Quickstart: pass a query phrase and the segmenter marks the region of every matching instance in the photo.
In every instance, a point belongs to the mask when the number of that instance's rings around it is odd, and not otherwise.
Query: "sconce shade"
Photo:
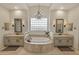
[[[63,26],[66,27],[66,25]]]
[[[11,26],[14,27],[14,25]]]
[[[55,27],[55,25],[52,26]]]

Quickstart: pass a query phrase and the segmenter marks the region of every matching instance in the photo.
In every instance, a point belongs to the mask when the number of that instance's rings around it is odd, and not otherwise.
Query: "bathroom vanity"
[[[7,46],[23,46],[24,44],[24,35],[5,35],[4,38],[4,45]]]
[[[73,39],[74,39],[72,35],[66,34],[54,34],[54,46],[71,46],[72,48],[73,44]]]
[[[22,33],[22,26],[23,28],[22,23],[22,19],[18,18],[14,18],[14,24],[11,26],[14,27],[14,33],[9,33],[4,35],[4,45],[7,46],[23,46],[24,44],[24,35]]]

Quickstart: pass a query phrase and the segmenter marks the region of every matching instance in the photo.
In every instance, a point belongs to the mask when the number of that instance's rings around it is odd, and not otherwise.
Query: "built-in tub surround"
[[[30,52],[37,52],[41,53],[44,52],[48,52],[52,50],[53,46],[52,47],[53,43],[52,45],[52,40],[48,39],[50,38],[44,37],[30,37],[33,39],[30,40],[29,38],[25,39],[24,42],[24,46],[25,50],[26,50]],[[29,39],[30,41],[31,42],[26,41]]]

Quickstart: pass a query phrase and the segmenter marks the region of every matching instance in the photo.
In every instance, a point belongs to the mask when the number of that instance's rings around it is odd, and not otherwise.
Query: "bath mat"
[[[18,46],[9,46],[4,49],[1,51],[15,51],[20,47]]]
[[[65,46],[58,46],[59,50],[62,51],[74,51],[71,47]]]

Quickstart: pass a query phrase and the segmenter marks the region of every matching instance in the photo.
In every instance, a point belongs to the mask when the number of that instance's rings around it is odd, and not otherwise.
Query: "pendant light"
[[[40,5],[39,3],[37,14],[34,16],[38,19],[41,19],[42,18],[42,14],[40,12]]]

